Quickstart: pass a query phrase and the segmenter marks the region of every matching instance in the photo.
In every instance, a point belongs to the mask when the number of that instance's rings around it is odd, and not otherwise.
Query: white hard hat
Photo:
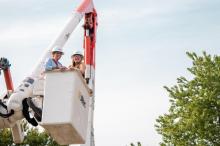
[[[80,51],[75,51],[72,55],[71,57],[75,55],[81,55],[83,57],[84,56],[82,52]]]
[[[56,46],[52,49],[52,53],[55,52],[61,52],[63,55],[64,53],[62,49],[63,48],[61,48],[57,46]]]

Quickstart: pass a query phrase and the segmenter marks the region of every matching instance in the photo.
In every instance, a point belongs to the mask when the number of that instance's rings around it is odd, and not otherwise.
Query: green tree
[[[170,88],[165,86],[165,89],[169,92],[171,106],[170,104],[169,112],[159,117],[156,121],[157,122],[155,126],[158,133],[162,135],[162,141],[159,145],[164,146],[220,146],[220,56],[214,56],[208,55],[203,51],[203,55],[199,56],[194,53],[186,52],[190,59],[191,58],[193,63],[191,68],[188,68],[188,70],[192,75],[192,79],[188,80],[184,77],[177,78],[177,84]]]
[[[24,131],[26,134],[25,138],[22,144],[14,144],[12,139],[12,134],[10,129],[1,129],[0,132],[0,146],[33,146],[59,146],[45,131],[41,132],[36,128],[30,127],[25,121],[23,124]]]
[[[139,142],[137,142],[137,146],[141,146],[141,143]],[[130,145],[131,146],[135,146],[132,142]]]
[[[12,144],[13,143],[12,139],[12,135],[10,130],[8,129],[1,129],[0,132],[0,146],[8,146]]]

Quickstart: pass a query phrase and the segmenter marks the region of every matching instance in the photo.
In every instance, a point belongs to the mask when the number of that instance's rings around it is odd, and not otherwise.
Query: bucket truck
[[[77,144],[81,144],[87,146],[94,146],[93,118],[95,85],[95,46],[96,40],[97,18],[97,14],[92,0],[83,0],[81,4],[77,8],[71,15],[63,29],[52,43],[48,47],[30,74],[26,76],[20,85],[14,90],[12,84],[7,85],[11,82],[11,77],[6,73],[10,71],[5,69],[6,74],[5,77],[9,79],[6,82],[9,94],[0,102],[0,128],[14,128],[14,137],[18,140],[14,143],[20,143],[23,139],[23,135],[22,130],[18,128],[19,126],[18,121],[24,118],[34,126],[41,125],[60,145]],[[44,72],[43,74],[45,61],[50,57],[52,48],[56,46],[63,47],[71,35],[71,34],[84,16],[85,21],[84,26],[84,41],[83,45],[85,54],[84,55],[86,67],[85,78],[83,78],[80,72],[76,70],[72,71],[56,72],[58,71]],[[34,117],[30,117],[29,111],[33,113]],[[5,66],[0,66],[3,70]]]

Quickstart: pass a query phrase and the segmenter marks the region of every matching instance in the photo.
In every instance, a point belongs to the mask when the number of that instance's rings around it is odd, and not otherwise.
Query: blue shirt
[[[46,63],[45,66],[45,71],[50,71],[56,68],[58,68],[62,67],[62,65],[58,60],[57,64],[52,58],[49,58]]]

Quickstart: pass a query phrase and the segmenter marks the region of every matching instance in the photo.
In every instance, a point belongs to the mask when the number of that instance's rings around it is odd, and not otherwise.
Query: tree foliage
[[[14,144],[13,141],[12,134],[10,129],[1,129],[0,132],[0,146],[33,146],[59,146],[45,131],[41,132],[36,128],[30,127],[25,121],[23,124],[24,131],[26,135],[24,140],[22,144]]]
[[[171,106],[170,104],[169,112],[159,117],[156,121],[157,122],[155,126],[159,134],[161,134],[163,141],[159,144],[162,146],[215,146],[220,145],[220,56],[214,56],[208,55],[204,51],[202,56],[196,55],[198,54],[186,52],[190,59],[191,58],[193,63],[191,68],[188,68],[188,71],[192,74],[193,78],[191,80],[187,80],[184,76],[177,79],[177,84],[170,88],[165,86],[165,89],[169,92]]]
[[[141,143],[139,142],[137,142],[137,146],[141,146]],[[131,146],[135,146],[132,142],[130,145]]]

